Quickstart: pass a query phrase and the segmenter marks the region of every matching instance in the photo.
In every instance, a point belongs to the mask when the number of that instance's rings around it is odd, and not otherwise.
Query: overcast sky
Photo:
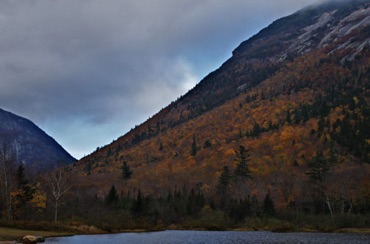
[[[31,120],[56,140],[75,157],[79,158],[92,152],[98,147],[109,143],[144,121],[190,89],[206,75],[217,68],[231,56],[231,52],[242,42],[276,19],[292,13],[303,7],[316,2],[316,0],[52,0],[0,0],[0,107]]]

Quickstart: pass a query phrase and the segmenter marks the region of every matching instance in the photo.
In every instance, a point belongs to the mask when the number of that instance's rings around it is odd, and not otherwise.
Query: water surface
[[[48,238],[45,243],[71,244],[84,243],[94,244],[107,243],[111,244],[126,243],[130,243],[139,244],[143,243],[162,244],[179,244],[186,243],[207,244],[248,243],[285,243],[304,244],[308,243],[347,244],[370,244],[370,234],[353,234],[331,233],[278,233],[263,231],[225,231],[221,232],[213,231],[184,231],[170,230],[169,231],[140,233],[124,233],[116,234],[94,235],[80,235],[68,237],[52,238]]]

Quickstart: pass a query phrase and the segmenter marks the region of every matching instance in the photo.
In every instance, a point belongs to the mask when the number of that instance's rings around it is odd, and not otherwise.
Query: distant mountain
[[[44,172],[53,168],[56,166],[62,166],[77,161],[57,143],[54,139],[49,136],[32,122],[31,121],[4,110],[0,109],[0,140],[2,151],[5,146],[7,152],[14,154],[17,163],[20,163],[24,164],[28,172],[33,174],[39,172]]]
[[[332,163],[328,188],[335,192],[339,189],[357,189],[353,195],[368,194],[370,164],[370,61],[370,0],[353,0],[349,1],[329,1],[305,8],[289,16],[277,20],[254,36],[240,44],[233,52],[233,56],[218,69],[208,75],[192,90],[128,133],[69,167],[78,185],[93,189],[98,195],[106,193],[113,183],[121,192],[139,188],[146,193],[165,194],[181,187],[201,189],[207,195],[215,194],[224,165],[232,172],[236,169],[236,150],[242,145],[250,150],[249,166],[253,179],[249,181],[248,191],[261,199],[267,192],[271,193],[278,207],[288,206],[292,201],[304,201],[308,177],[306,173],[313,159],[321,156]],[[130,166],[132,173],[130,179],[122,179],[123,162]]]

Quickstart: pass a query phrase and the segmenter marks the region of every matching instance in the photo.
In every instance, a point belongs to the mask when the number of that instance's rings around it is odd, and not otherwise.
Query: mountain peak
[[[35,173],[49,170],[57,166],[63,166],[77,160],[73,157],[60,146],[56,141],[28,119],[18,116],[10,112],[0,109],[0,142],[2,146],[6,146],[12,152],[14,152],[16,161],[25,165],[30,172]]]
[[[114,142],[84,158],[69,169],[79,175],[76,179],[86,185],[109,185],[113,183],[123,188],[140,189],[160,194],[180,185],[194,186],[201,185],[206,189],[214,189],[223,166],[235,169],[235,150],[241,144],[251,149],[251,171],[270,185],[276,184],[274,177],[288,178],[291,173],[301,185],[304,178],[304,167],[321,149],[327,157],[333,148],[337,151],[342,165],[351,165],[357,173],[362,170],[360,165],[369,162],[369,124],[367,98],[369,79],[369,65],[368,58],[370,50],[369,29],[369,1],[330,1],[305,8],[291,15],[275,21],[250,39],[243,42],[234,50],[233,56],[218,69],[206,76],[196,87],[151,118]],[[120,172],[123,160],[129,164],[134,172],[129,182],[120,182]],[[255,192],[268,191],[267,187],[262,187],[256,179],[253,184]]]
[[[254,36],[248,40],[242,43],[239,47],[234,50],[233,55],[237,57],[241,57],[267,59],[271,61],[282,61],[289,57],[290,59],[313,50],[327,46],[335,42],[342,41],[354,31],[363,28],[367,28],[370,23],[370,2],[367,0],[344,1],[336,0],[326,1],[304,8],[289,16],[277,20]],[[358,46],[366,45],[370,38],[364,38],[358,43]],[[346,48],[348,45],[339,46],[339,48]]]

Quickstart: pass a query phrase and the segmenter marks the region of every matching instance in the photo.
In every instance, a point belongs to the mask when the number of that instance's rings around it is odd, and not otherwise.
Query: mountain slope
[[[232,170],[236,169],[235,151],[241,144],[251,150],[249,166],[253,177],[248,186],[249,192],[243,194],[253,194],[260,198],[270,191],[279,206],[286,206],[293,200],[304,199],[309,163],[322,152],[323,156],[335,162],[331,168],[330,189],[335,189],[356,186],[357,192],[351,193],[354,198],[369,185],[369,120],[370,34],[370,1],[331,1],[324,4],[308,7],[294,14],[276,21],[234,50],[233,56],[218,69],[207,76],[192,90],[144,123],[112,143],[91,154],[69,168],[76,176],[76,184],[97,191],[99,195],[105,195],[112,183],[120,190],[140,189],[147,193],[164,194],[178,187],[199,188],[208,195],[216,194],[220,176],[225,165]],[[127,180],[121,178],[121,167],[125,160],[133,171],[131,179]],[[348,179],[345,184],[341,179]]]
[[[24,164],[29,172],[35,173],[40,171],[44,172],[53,168],[58,165],[65,165],[77,161],[73,157],[60,146],[54,139],[49,136],[32,122],[9,112],[0,109],[0,138],[2,149],[5,146],[9,152],[14,152],[17,162]]]

